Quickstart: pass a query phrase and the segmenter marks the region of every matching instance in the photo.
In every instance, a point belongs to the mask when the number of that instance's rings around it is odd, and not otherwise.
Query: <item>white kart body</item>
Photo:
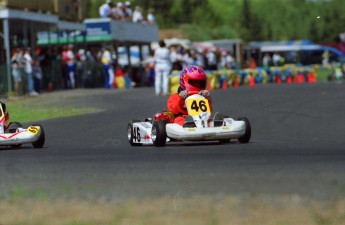
[[[32,125],[25,129],[25,128],[21,127],[21,124],[15,122],[11,124],[11,122],[7,127],[7,128],[12,126],[14,124],[16,124],[15,128],[11,127],[14,129],[7,129],[12,131],[7,131],[5,132],[6,115],[5,114],[1,104],[0,105],[0,146],[19,146],[22,144],[28,144],[32,143],[33,144],[35,148],[42,148],[45,140],[45,137],[43,129],[40,125]],[[40,142],[38,143],[33,143],[35,142]]]
[[[178,140],[187,141],[195,141],[212,140],[235,139],[240,137],[244,134],[246,129],[244,121],[236,121],[230,118],[225,118],[222,126],[216,127],[204,127],[188,128],[184,128],[178,124],[170,123],[166,125],[166,132],[168,137]]]
[[[193,117],[196,127],[184,127],[176,123],[168,123],[165,125],[166,137],[166,143],[171,140],[186,141],[202,141],[223,140],[238,139],[246,133],[246,123],[241,120],[235,120],[231,118],[224,118],[222,124],[216,126],[212,118],[211,120],[211,113],[209,104],[206,98],[198,94],[195,94],[188,97],[185,101],[188,114]],[[155,134],[152,134],[153,123],[149,122],[133,122],[132,131],[128,130],[128,138],[131,144],[154,144]]]
[[[16,132],[14,133],[4,133],[0,134],[0,146],[18,145],[23,144],[27,144],[32,143],[38,140],[40,136],[41,131],[39,126],[31,126],[26,129],[22,128],[18,128]]]

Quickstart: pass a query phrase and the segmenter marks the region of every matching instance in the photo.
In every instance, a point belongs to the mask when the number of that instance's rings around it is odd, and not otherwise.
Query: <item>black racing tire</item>
[[[249,120],[245,117],[242,117],[238,118],[238,120],[246,122],[245,123],[245,125],[246,129],[245,134],[244,134],[240,137],[238,139],[239,142],[242,143],[248,143],[251,137],[251,126]]]
[[[152,135],[152,140],[155,146],[157,147],[161,147],[165,146],[166,142],[167,135],[166,132],[166,121],[154,121],[153,124],[151,133]]]
[[[15,133],[18,128],[22,128],[24,126],[19,122],[10,122],[7,127],[5,131],[5,133]]]
[[[133,120],[129,121],[127,128],[128,138],[129,144],[132,146],[140,146],[143,145],[139,143],[135,143],[133,142],[134,134],[133,124],[137,122],[140,122],[140,120]]]
[[[34,124],[31,126],[39,126],[40,128],[40,132],[38,140],[37,140],[34,142],[32,144],[34,148],[43,148],[43,147],[45,143],[45,133],[42,125],[38,124]]]

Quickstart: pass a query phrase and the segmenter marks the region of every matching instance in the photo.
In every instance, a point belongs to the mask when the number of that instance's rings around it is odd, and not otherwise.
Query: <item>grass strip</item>
[[[280,224],[289,225],[294,225],[298,224],[309,225],[329,224],[336,225],[345,224],[345,200],[319,201],[318,200],[306,199],[292,195],[294,196],[262,197],[249,197],[226,196],[222,197],[198,196],[183,198],[168,197],[139,199],[115,200],[81,200],[75,199],[35,200],[31,199],[13,200],[9,201],[0,199],[0,224],[25,225],[97,225],[126,225],[124,224],[139,225],[143,224],[154,225],[170,224],[179,225],[224,225],[232,224],[253,225],[251,224],[274,225]]]
[[[101,109],[94,108],[90,107],[64,106],[42,105],[34,104],[30,101],[15,101],[6,103],[7,109],[10,115],[10,121],[17,121],[23,123],[50,119],[66,117],[75,116],[91,113],[99,112]]]

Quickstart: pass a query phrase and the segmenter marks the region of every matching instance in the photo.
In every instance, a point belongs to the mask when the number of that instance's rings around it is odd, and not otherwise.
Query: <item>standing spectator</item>
[[[37,96],[38,94],[34,89],[34,83],[32,75],[33,71],[33,60],[30,54],[30,50],[29,48],[25,50],[24,58],[25,66],[25,76],[27,83],[27,90],[30,96]]]
[[[202,52],[196,51],[195,53],[195,57],[196,65],[204,69],[205,67],[204,56],[203,58]]]
[[[322,54],[322,65],[323,67],[327,67],[331,64],[329,64],[330,54],[328,50],[325,50]]]
[[[129,21],[133,20],[132,19],[133,11],[131,8],[131,3],[130,1],[126,1],[124,5],[124,9],[125,19]]]
[[[279,66],[279,63],[281,59],[280,53],[279,55],[276,51],[273,55],[272,59],[273,61],[273,65],[275,66]]]
[[[105,88],[109,88],[108,89],[112,88],[114,81],[114,74],[112,58],[111,53],[111,48],[108,46],[107,46],[102,55],[101,61],[102,61],[105,78]]]
[[[87,50],[86,53],[86,61],[84,71],[84,80],[82,80],[83,87],[87,88],[95,86],[94,85],[94,80],[96,64],[96,60],[93,54],[90,50]]]
[[[99,8],[99,17],[102,18],[107,18],[112,17],[111,12],[111,11],[113,7],[113,5],[112,0],[106,0],[104,4],[102,4]]]
[[[71,43],[68,47],[67,54],[67,65],[68,69],[69,87],[70,88],[74,89],[75,87],[75,55],[73,51],[73,46]]]
[[[166,95],[168,94],[169,78],[169,74],[171,70],[170,51],[166,46],[165,42],[162,40],[159,41],[159,46],[155,51],[154,55],[155,63],[155,92],[157,96],[161,94]],[[161,85],[163,86],[161,89]]]
[[[151,49],[149,57],[146,58],[142,63],[145,67],[146,72],[147,76],[148,84],[149,86],[153,86],[154,85],[155,75],[155,66],[154,51],[152,50]]]
[[[85,74],[86,58],[86,50],[84,49],[79,49],[77,53],[76,73],[77,87],[83,86],[83,81],[85,80],[86,72]]]
[[[196,65],[193,62],[192,54],[191,54],[190,50],[186,49],[184,49],[182,55],[182,64],[183,68],[187,67],[189,65]]]
[[[270,53],[265,53],[264,57],[263,58],[263,67],[268,68],[269,68],[269,67],[271,63],[271,58],[269,54]]]
[[[116,6],[116,8],[115,6],[112,10],[112,17],[117,20],[125,20],[125,15],[123,9],[123,4],[122,2],[118,2]]]
[[[147,23],[150,24],[155,24],[155,17],[153,13],[154,13],[154,12],[153,8],[149,8],[148,10],[147,19]]]
[[[170,55],[172,66],[172,70],[182,70],[182,66],[181,59],[182,61],[182,56],[179,52],[177,48],[177,46],[171,46],[170,49],[171,52]]]
[[[136,6],[134,12],[133,11],[132,21],[135,23],[139,23],[143,21],[143,19],[142,10],[140,6]]]
[[[16,49],[11,59],[12,70],[12,74],[14,82],[14,89],[17,95],[21,95],[22,93],[22,84],[23,80],[21,75],[20,66],[18,61],[18,57],[19,51],[17,50]]]
[[[236,67],[236,63],[234,58],[232,54],[230,53],[232,52],[226,51],[225,60],[227,70],[228,69],[235,69]]]
[[[68,49],[66,45],[64,45],[61,54],[61,71],[63,84],[63,88],[66,89],[68,88],[68,79],[69,81],[68,74],[68,68],[67,63],[68,59],[67,57]]]
[[[256,61],[253,55],[250,59],[249,64],[249,68],[254,69],[256,69],[257,65]]]
[[[39,60],[34,60],[33,69],[33,77],[34,85],[34,89],[37,93],[41,93],[42,83],[43,74],[42,69],[40,65],[40,64]]]
[[[215,53],[215,51],[214,51],[210,49],[209,49],[206,54],[207,64],[207,70],[217,70],[217,57]]]

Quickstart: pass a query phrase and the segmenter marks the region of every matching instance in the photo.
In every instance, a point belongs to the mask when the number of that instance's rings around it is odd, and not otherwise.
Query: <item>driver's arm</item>
[[[169,98],[167,102],[167,107],[169,111],[176,115],[179,114],[187,114],[187,110],[183,107],[183,100],[185,99],[181,98],[178,94],[172,94]]]

